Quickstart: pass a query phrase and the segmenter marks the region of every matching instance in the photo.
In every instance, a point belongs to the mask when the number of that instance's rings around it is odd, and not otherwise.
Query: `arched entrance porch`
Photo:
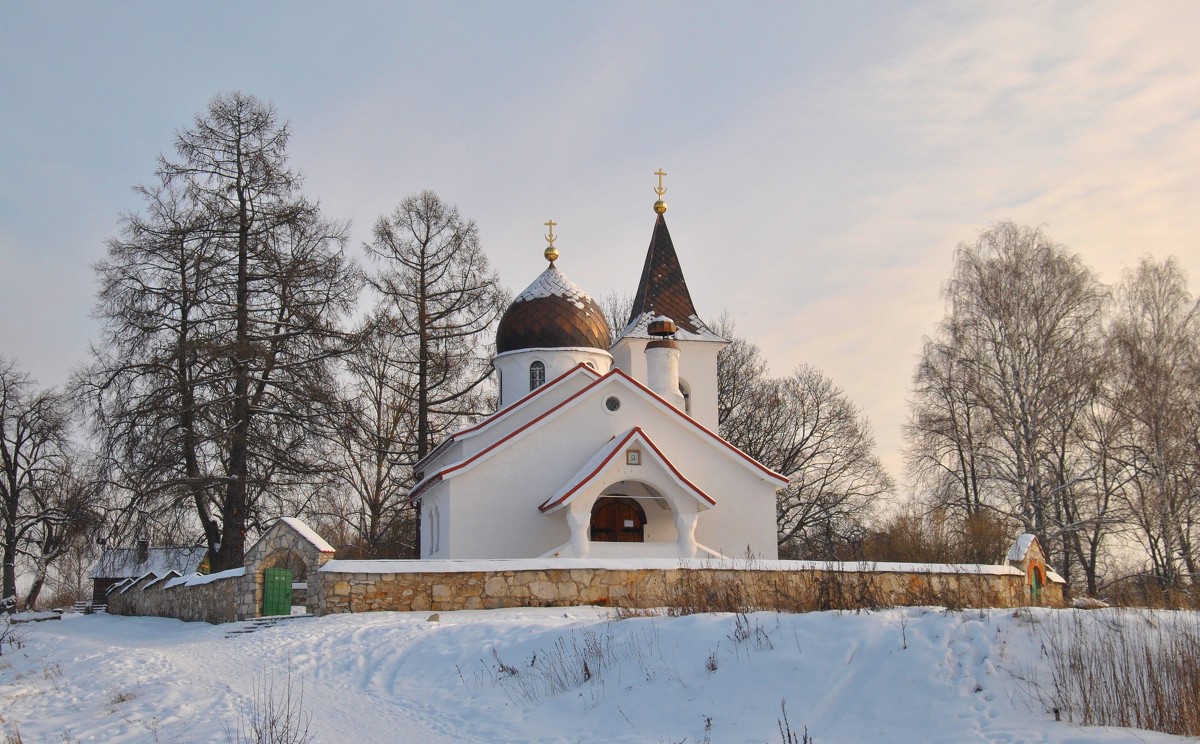
[[[641,480],[621,480],[577,497],[567,508],[567,520],[571,531],[570,552],[573,556],[606,558],[639,557],[693,558],[697,548],[694,537],[697,510],[696,501],[682,494],[671,494],[665,489]]]

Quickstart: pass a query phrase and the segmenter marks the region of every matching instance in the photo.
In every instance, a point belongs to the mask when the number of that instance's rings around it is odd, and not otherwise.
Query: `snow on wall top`
[[[150,547],[146,552],[146,560],[138,561],[139,554],[137,548],[111,548],[106,550],[93,566],[89,576],[93,579],[108,579],[134,577],[140,577],[150,573],[162,576],[173,570],[182,575],[195,574],[207,551],[206,547]]]
[[[244,576],[246,571],[245,567],[241,567],[219,572],[205,575],[196,573],[171,579],[164,585],[164,589],[169,589],[176,586],[197,586],[228,578],[235,578]]]
[[[334,553],[335,549],[306,524],[297,518],[291,517],[282,517],[279,521],[283,522],[296,531],[299,535],[318,549],[321,553]]]
[[[321,572],[344,573],[440,573],[512,571],[585,568],[620,570],[658,569],[663,570],[689,568],[776,571],[820,570],[852,573],[860,572],[1001,575],[1024,575],[1019,569],[1011,566],[972,564],[887,563],[725,559],[682,560],[671,558],[629,558],[605,559],[587,558],[573,559],[555,558],[551,559],[486,559],[440,560],[436,559],[404,560],[332,560],[320,568]]]

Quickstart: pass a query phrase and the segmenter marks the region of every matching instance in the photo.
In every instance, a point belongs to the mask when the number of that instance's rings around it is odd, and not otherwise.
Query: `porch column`
[[[567,519],[570,530],[570,557],[581,558],[588,557],[590,549],[590,542],[588,534],[591,518],[590,504],[585,508],[579,508],[579,501],[570,504],[567,511]]]
[[[674,523],[678,534],[678,543],[681,559],[694,559],[698,552],[695,536],[698,514],[694,504],[688,504],[684,506],[674,505],[672,511]]]

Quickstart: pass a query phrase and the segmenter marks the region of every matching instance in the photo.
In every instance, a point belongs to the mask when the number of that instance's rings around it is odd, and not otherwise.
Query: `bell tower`
[[[611,350],[615,365],[635,379],[654,390],[648,356],[674,356],[654,349],[672,348],[678,356],[676,384],[683,403],[681,410],[712,431],[717,431],[717,354],[730,342],[706,326],[696,312],[665,219],[667,204],[662,198],[667,192],[661,181],[666,174],[661,168],[653,174],[658,177],[658,185],[654,190],[658,197],[653,206],[657,217],[628,323]],[[662,328],[674,328],[673,332],[664,335]],[[669,334],[671,347],[663,342]],[[670,321],[669,327],[661,321]]]

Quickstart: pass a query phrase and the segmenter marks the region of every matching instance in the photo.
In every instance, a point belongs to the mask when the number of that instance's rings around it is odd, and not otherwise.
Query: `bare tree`
[[[731,341],[718,355],[718,421],[722,434],[728,439],[748,440],[754,433],[749,430],[757,425],[751,408],[755,392],[768,376],[768,367],[758,346],[737,335],[733,319],[725,313],[709,325],[715,333]]]
[[[507,304],[507,298],[481,247],[475,222],[462,218],[457,209],[429,190],[404,199],[391,214],[376,221],[372,242],[364,247],[381,268],[369,281],[382,295],[387,328],[411,352],[400,360],[404,376],[411,381],[409,393],[416,420],[415,455],[418,460],[428,454],[434,442],[463,417],[487,413],[483,384],[491,373],[487,351],[491,329]]]
[[[334,401],[330,359],[345,350],[339,323],[355,299],[359,282],[342,254],[346,226],[322,220],[319,208],[299,195],[300,176],[287,165],[288,128],[271,106],[242,93],[215,96],[191,127],[176,134],[176,159],[160,158],[157,185],[140,190],[147,202],[146,215],[126,217],[122,239],[110,242],[108,260],[98,266],[104,334],[85,385],[96,401],[97,421],[125,487],[157,508],[190,502],[212,554],[215,571],[242,565],[247,532],[273,515],[266,501],[293,485],[308,482],[327,469],[314,447]]]
[[[409,506],[407,499],[415,462],[416,403],[412,395],[412,382],[407,363],[413,351],[404,346],[403,339],[393,335],[373,317],[360,344],[342,360],[347,384],[336,429],[337,480],[354,496],[350,507],[333,516],[346,522],[359,542],[357,554],[365,558],[394,557],[416,557],[417,546],[415,509]]]
[[[874,440],[869,423],[856,406],[821,371],[802,365],[790,377],[767,384],[753,400],[762,420],[764,449],[749,453],[792,480],[780,493],[777,502],[778,538],[783,556],[834,559],[841,545],[859,529],[879,497],[891,490],[893,483],[874,453]]]
[[[1153,572],[1167,587],[1176,584],[1183,574],[1196,577],[1196,530],[1200,516],[1200,493],[1196,476],[1200,469],[1197,434],[1200,417],[1200,304],[1190,296],[1182,270],[1173,258],[1162,262],[1146,257],[1124,279],[1118,291],[1118,309],[1110,329],[1110,343],[1116,358],[1112,407],[1128,424],[1118,448],[1129,482],[1123,493],[1132,519],[1149,555]]]
[[[604,296],[601,303],[604,316],[609,328],[609,342],[610,348],[619,339],[627,324],[632,313],[633,299],[631,295],[613,291]]]
[[[26,538],[24,552],[33,564],[33,580],[25,600],[26,609],[34,609],[55,564],[70,553],[92,543],[103,525],[104,515],[98,507],[99,495],[102,485],[90,463],[78,453],[70,453],[57,462],[40,487],[32,490],[31,495],[34,508],[30,516],[33,526]]]
[[[1100,355],[1099,330],[1107,293],[1077,256],[1049,239],[1039,230],[1002,222],[981,234],[975,243],[958,245],[953,277],[945,289],[948,310],[935,339],[927,343],[917,372],[908,437],[908,459],[916,475],[947,499],[961,503],[966,510],[998,509],[1041,538],[1054,561],[1068,571],[1075,556],[1079,531],[1088,525],[1074,520],[1083,513],[1071,503],[1090,474],[1090,464],[1079,448],[1078,428],[1096,394]]]
[[[37,391],[33,380],[16,368],[15,362],[0,358],[0,510],[0,524],[3,528],[3,567],[0,598],[16,597],[16,566],[18,557],[26,543],[46,524],[54,521],[49,493],[55,473],[62,467],[67,444],[66,401],[54,390]]]
[[[712,327],[732,342],[718,356],[719,425],[722,436],[754,458],[791,479],[791,483],[777,494],[777,527],[781,556],[834,559],[861,528],[878,498],[892,488],[892,482],[874,453],[874,441],[868,421],[840,389],[820,371],[804,364],[787,377],[779,380],[767,376],[767,367],[757,346],[737,336],[729,317],[721,317]]]
[[[985,461],[992,443],[988,434],[990,429],[986,415],[975,395],[969,365],[961,360],[961,347],[955,323],[943,324],[943,333],[937,340],[927,339],[914,378],[914,396],[910,420],[904,429],[910,443],[906,453],[910,472],[938,506],[961,512],[961,516],[969,518],[985,512],[989,505],[984,493],[986,474]]]

